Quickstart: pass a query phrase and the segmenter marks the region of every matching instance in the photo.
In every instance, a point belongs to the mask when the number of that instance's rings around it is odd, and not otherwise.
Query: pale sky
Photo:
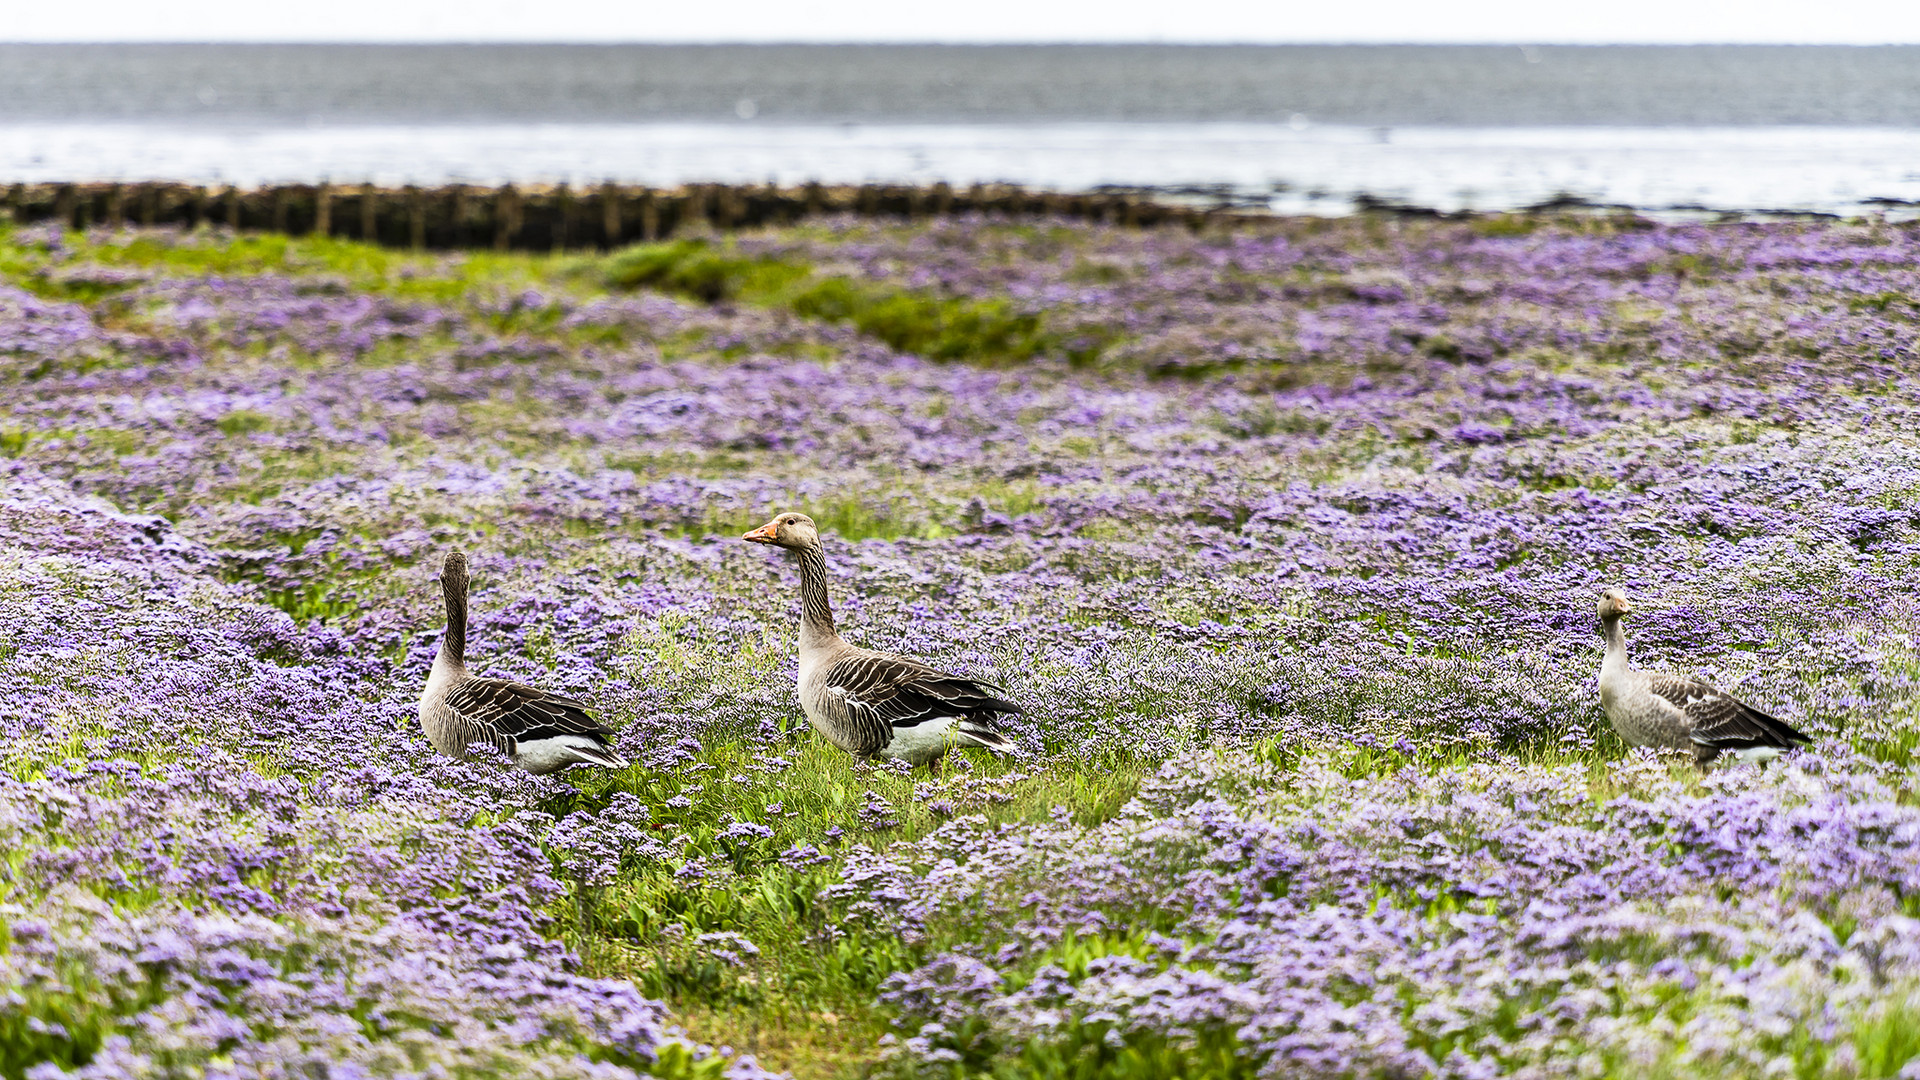
[[[828,0],[822,4],[782,0],[298,0],[94,0],[79,6],[35,0],[0,0],[0,41],[285,41],[435,42],[440,41],[717,42],[775,41],[1052,42],[1074,41],[1189,42],[1811,43],[1920,43],[1920,0],[1454,0],[961,0]]]

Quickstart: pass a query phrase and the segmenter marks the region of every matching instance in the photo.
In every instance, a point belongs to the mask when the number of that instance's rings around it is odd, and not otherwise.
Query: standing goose
[[[1597,608],[1607,643],[1598,681],[1603,708],[1614,729],[1632,745],[1690,749],[1702,769],[1723,752],[1730,752],[1741,761],[1763,761],[1811,740],[1796,729],[1703,682],[1689,678],[1638,671],[1629,666],[1621,618],[1633,609],[1622,592],[1614,588],[1603,591]]]
[[[785,513],[743,536],[744,541],[775,545],[796,553],[800,569],[802,613],[800,622],[798,692],[807,721],[830,742],[862,759],[897,758],[935,770],[950,745],[980,746],[996,752],[1011,751],[1012,745],[998,727],[999,716],[1022,712],[998,686],[932,668],[911,658],[854,647],[837,634],[828,599],[827,571],[815,523],[806,515]]]
[[[611,729],[591,718],[581,702],[504,679],[474,677],[467,672],[464,656],[469,578],[465,554],[455,550],[446,557],[440,579],[447,609],[447,627],[420,702],[419,715],[424,732],[436,750],[451,757],[464,758],[467,747],[476,742],[490,743],[505,752],[521,768],[532,774],[554,773],[574,764],[591,764],[623,769],[627,763],[610,749]]]

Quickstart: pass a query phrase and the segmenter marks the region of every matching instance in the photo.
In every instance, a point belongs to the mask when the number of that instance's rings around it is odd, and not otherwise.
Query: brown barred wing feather
[[[829,667],[824,680],[828,692],[840,705],[854,742],[851,751],[867,757],[877,753],[892,740],[894,729],[909,728],[939,718],[955,718],[964,722],[989,745],[1005,742],[992,733],[993,720],[997,715],[1021,712],[1019,706],[1003,698],[1004,691],[991,684],[942,671],[903,656],[863,651],[843,658]]]
[[[445,704],[468,728],[472,741],[485,741],[512,755],[518,742],[545,739],[563,735],[580,735],[607,741],[613,731],[592,717],[582,702],[504,679],[471,677],[449,691]]]
[[[1674,676],[1662,676],[1649,679],[1648,690],[1681,710],[1691,722],[1691,738],[1698,752],[1709,758],[1718,751],[1763,748],[1789,749],[1812,740],[1789,725],[1703,682]]]

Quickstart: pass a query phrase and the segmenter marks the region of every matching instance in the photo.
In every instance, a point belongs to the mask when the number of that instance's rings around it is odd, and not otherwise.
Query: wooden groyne
[[[1233,209],[1175,205],[1137,192],[1060,193],[1028,190],[1014,185],[928,186],[885,185],[776,187],[702,184],[663,189],[608,184],[594,187],[545,186],[376,188],[372,186],[288,185],[248,189],[164,183],[94,184],[14,184],[6,189],[4,206],[16,223],[59,221],[76,228],[125,225],[226,226],[234,229],[337,237],[419,249],[557,250],[613,247],[692,233],[785,224],[820,215],[842,213],[909,219],[977,212],[1011,216],[1051,215],[1134,226],[1181,222],[1197,227]]]

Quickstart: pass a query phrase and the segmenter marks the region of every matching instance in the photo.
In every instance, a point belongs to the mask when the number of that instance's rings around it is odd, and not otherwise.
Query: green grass
[[[216,425],[221,432],[230,436],[244,435],[266,428],[271,422],[271,418],[253,410],[240,409],[228,412],[217,421]]]
[[[803,318],[846,324],[899,350],[937,360],[992,364],[1020,363],[1042,356],[1060,356],[1081,364],[1094,362],[1118,340],[1117,332],[1081,327],[1069,333],[1051,328],[1045,314],[1022,310],[1005,299],[976,299],[816,273],[810,265],[764,255],[743,255],[700,239],[641,245],[603,257],[471,252],[452,257],[411,253],[346,240],[202,230],[190,233],[123,233],[97,239],[69,230],[55,252],[37,229],[28,243],[19,229],[0,223],[0,278],[49,299],[93,305],[107,321],[143,328],[141,316],[114,298],[138,284],[144,270],[176,276],[292,274],[335,280],[342,288],[459,309],[503,336],[575,346],[622,344],[634,330],[620,325],[562,326],[564,309],[552,303],[523,304],[516,298],[528,289],[546,293],[649,288],[709,303],[738,302],[785,311]],[[474,301],[489,298],[516,297],[478,312]],[[697,343],[670,349],[675,354],[699,355]]]
[[[594,974],[632,978],[648,994],[664,999],[697,1040],[753,1053],[768,1067],[790,1070],[802,1080],[891,1074],[877,1047],[883,1034],[912,1035],[875,996],[889,975],[917,968],[955,947],[992,948],[1010,913],[986,897],[979,912],[937,913],[917,935],[885,921],[850,916],[844,904],[820,898],[856,849],[884,852],[897,841],[918,841],[951,820],[929,804],[950,797],[957,815],[980,814],[990,826],[1068,820],[1086,827],[1109,821],[1125,807],[1155,763],[1135,758],[1051,762],[1037,769],[967,751],[970,772],[952,768],[942,777],[864,766],[802,730],[782,753],[786,766],[765,772],[767,749],[740,741],[710,747],[675,769],[575,773],[576,792],[542,809],[559,817],[575,811],[600,812],[622,791],[651,807],[654,835],[679,842],[680,859],[625,867],[613,883],[595,887],[570,878],[556,851],[558,876],[570,882],[570,896],[553,909],[562,936]],[[1059,1041],[1015,1046],[995,1042],[984,1028],[951,1031],[939,1041],[960,1056],[942,1076],[1040,1077],[1115,1080],[1173,1075],[1250,1077],[1258,1064],[1228,1031],[1203,1030],[1186,1040],[1133,1039],[1111,1046],[1100,1023],[1065,1028]],[[1390,782],[1410,769],[1426,775],[1465,773],[1487,759],[1464,749],[1415,754],[1353,745],[1313,751],[1272,743],[1252,755],[1287,775],[1310,765],[1329,765],[1351,780]],[[1043,964],[1082,974],[1093,959],[1120,954],[1165,965],[1167,957],[1146,945],[1147,930],[1171,931],[1181,916],[1176,910],[1109,911],[1119,929],[1067,938],[1002,972],[1015,988]],[[1587,796],[1597,808],[1624,792],[1611,769],[1618,746],[1573,753],[1537,748],[1522,764],[1533,767],[1578,766],[1588,777]],[[1462,912],[1481,914],[1486,902],[1451,895],[1422,900],[1410,888],[1390,890],[1382,897],[1441,926]],[[1248,778],[1246,786],[1224,781],[1215,796],[1305,806],[1322,797],[1317,789]],[[736,933],[756,944],[760,954],[735,965],[693,944],[701,934]],[[803,868],[783,865],[778,856],[797,844],[816,844],[835,825],[844,831],[838,843],[820,845],[827,861]],[[666,667],[700,679],[713,673],[657,642],[644,647]],[[773,831],[768,838],[729,842],[719,835],[733,822],[755,822]],[[676,875],[687,858],[712,858],[719,871],[692,885]],[[885,807],[892,826],[867,832],[859,811],[871,801]],[[1700,782],[1691,765],[1675,757],[1668,774],[1692,789]],[[1478,842],[1461,835],[1463,851]]]
[[[561,911],[567,937],[596,973],[630,977],[669,1003],[696,1038],[742,1049],[805,1080],[896,1074],[876,1048],[881,1036],[916,1033],[874,996],[889,974],[914,969],[961,945],[991,951],[1010,914],[999,901],[983,896],[980,911],[938,914],[915,937],[857,918],[817,898],[836,879],[848,850],[922,838],[942,823],[913,792],[929,778],[858,769],[837,751],[804,735],[788,772],[767,776],[749,771],[755,754],[743,744],[703,752],[706,778],[745,775],[746,783],[708,783],[662,832],[690,834],[689,853],[725,852],[733,869],[727,880],[688,896],[666,867],[632,872],[607,889],[579,891]],[[1260,1061],[1227,1030],[1201,1029],[1178,1041],[1151,1034],[1111,1042],[1102,1023],[1065,1024],[1056,1040],[1006,1045],[984,1026],[962,1025],[935,1039],[958,1058],[924,1076],[1130,1080],[1177,1075],[1231,1078],[1256,1075]],[[1052,764],[1007,786],[1006,801],[965,808],[995,824],[1049,821],[1061,806],[1082,826],[1108,821],[1130,799],[1150,767],[1140,760]],[[1146,945],[1146,931],[1173,929],[1181,913],[1157,909],[1109,910],[1117,929],[1068,937],[1001,972],[1014,989],[1045,964],[1077,977],[1097,958],[1119,954],[1165,967],[1169,957]],[[1462,773],[1486,760],[1466,751],[1415,754],[1353,746],[1305,752],[1272,744],[1254,755],[1289,774],[1310,764],[1329,765],[1351,780],[1389,782],[1409,769],[1428,775]],[[1612,771],[1619,747],[1570,754],[1543,749],[1530,754],[1529,767],[1579,767],[1588,777],[1587,796],[1597,809],[1624,792]],[[635,791],[656,808],[683,786],[680,777],[639,770],[584,778],[580,807],[595,807],[617,790]],[[1459,914],[1492,914],[1485,901],[1446,895],[1422,900],[1410,887],[1389,889],[1382,897],[1440,927]],[[774,855],[837,824],[848,831],[831,862],[799,871],[778,865]],[[1856,1033],[1861,1061],[1904,1061],[1909,1036],[1891,1017],[1885,1024]],[[713,931],[741,933],[762,951],[743,967],[715,961],[685,943]],[[1281,783],[1238,791],[1230,781],[1213,794],[1223,799],[1254,798],[1305,808],[1322,794]],[[870,791],[898,810],[899,826],[879,833],[857,832],[857,810]],[[776,835],[729,852],[712,837],[732,820],[761,821]],[[950,780],[990,781],[1015,777],[1011,765],[976,754],[974,772]],[[1667,774],[1694,790],[1700,783],[1690,765],[1676,757]],[[1521,1031],[1523,1001],[1490,1021]],[[1803,1063],[1828,1060],[1809,1047],[1782,1050]],[[1611,959],[1642,946],[1624,939],[1607,945]],[[762,800],[775,800],[790,817],[767,818]],[[1475,837],[1454,837],[1464,851],[1477,845]],[[1662,1011],[1674,1016],[1689,1004],[1675,1001]],[[832,925],[845,932],[836,940],[822,932]],[[1432,1047],[1442,1057],[1450,1044],[1443,1039]]]
[[[458,304],[479,290],[522,287],[552,279],[579,259],[512,253],[470,252],[453,258],[407,252],[349,240],[256,233],[235,234],[208,229],[186,233],[129,232],[91,241],[86,234],[69,230],[62,235],[59,255],[46,247],[44,229],[32,229],[33,242],[23,242],[23,230],[0,222],[0,277],[44,297],[92,304],[125,290],[128,284],[102,276],[60,271],[63,266],[162,271],[175,276],[248,276],[277,273],[332,276],[351,283],[351,288],[415,301]]]
[[[878,1039],[890,1029],[891,1012],[876,1004],[876,991],[888,975],[913,968],[972,935],[969,925],[909,941],[893,926],[846,919],[840,904],[820,900],[821,891],[838,880],[848,852],[923,838],[950,819],[929,804],[949,799],[956,814],[979,814],[993,824],[1050,821],[1061,808],[1088,826],[1110,818],[1125,805],[1151,766],[1140,760],[1117,760],[1034,771],[976,750],[956,752],[942,777],[864,766],[809,733],[801,732],[785,754],[790,766],[766,772],[762,751],[738,742],[704,749],[694,762],[661,772],[636,766],[621,773],[576,774],[577,794],[544,809],[559,816],[579,810],[598,813],[621,791],[634,795],[652,809],[651,826],[666,841],[683,836],[679,865],[693,857],[713,859],[720,870],[691,886],[671,863],[627,866],[610,886],[584,885],[556,864],[572,895],[555,909],[562,935],[596,975],[630,977],[647,993],[666,1000],[700,1041],[733,1046],[804,1079],[857,1075],[874,1061]],[[738,966],[716,959],[693,942],[708,933],[740,933],[761,953]],[[834,826],[844,830],[837,844],[820,845],[825,861],[809,866],[784,866],[779,856],[798,844],[816,844]],[[773,832],[765,839],[726,840],[719,835],[733,822],[759,823]],[[867,805],[885,805],[890,827],[870,831],[860,814]],[[678,796],[690,804],[676,809],[666,805]]]
[[[842,276],[819,276],[808,265],[767,256],[744,256],[697,239],[635,246],[607,257],[603,280],[614,289],[650,288],[685,295],[709,304],[734,301],[783,310],[811,319],[847,324],[899,350],[935,360],[1004,363],[1025,361],[1041,355],[1062,355],[1079,364],[1094,361],[1113,340],[1112,335],[1079,333],[1071,337],[1049,329],[1043,315],[1022,311],[1004,299],[981,300],[887,286]]]
[[[108,994],[87,967],[69,961],[42,968],[44,976],[32,984],[13,989],[15,1000],[0,1012],[0,1078],[22,1080],[28,1070],[45,1062],[73,1069],[90,1062],[110,1036],[129,1018],[159,1003],[167,996],[158,976],[139,994],[130,998]],[[0,953],[7,950],[12,937],[6,924],[0,921]]]
[[[812,274],[811,267],[766,257],[752,258],[725,253],[698,239],[634,246],[608,257],[604,276],[609,287],[625,290],[648,288],[690,296],[707,304],[743,299],[755,300],[774,295]]]
[[[973,769],[937,778],[864,768],[802,729],[772,750],[753,739],[752,719],[780,709],[794,728],[790,684],[776,707],[751,696],[791,657],[785,633],[756,641],[712,640],[666,616],[621,645],[613,664],[633,664],[630,678],[663,684],[672,701],[714,704],[713,738],[690,762],[665,770],[577,771],[547,813],[599,812],[625,792],[649,807],[648,829],[674,846],[672,859],[630,862],[608,883],[583,882],[553,853],[570,893],[551,909],[555,928],[594,974],[627,977],[667,1001],[695,1039],[748,1052],[804,1078],[857,1076],[884,1069],[875,1047],[897,1018],[875,999],[883,980],[956,945],[987,941],[1006,911],[937,919],[918,937],[884,923],[848,919],[843,905],[820,899],[852,854],[925,837],[949,820],[938,801],[1001,826],[1050,821],[1060,809],[1088,826],[1118,814],[1156,763],[1143,757],[1052,758],[1041,768],[968,753]],[[428,258],[349,242],[214,234],[91,241],[68,234],[72,261],[183,274],[321,273],[340,276],[343,288],[457,306],[536,286],[544,295],[604,280],[722,303],[745,303],[852,326],[889,344],[937,358],[989,363],[1068,350],[1042,317],[1005,306],[820,274],[811,266],[697,241],[634,248],[602,260],[483,254]],[[1208,1031],[1178,1045],[1143,1036],[1115,1048],[1097,1022],[1042,1046],[995,1045],[983,1029],[953,1031],[954,1075],[1093,1077],[1242,1076],[1253,1066],[1229,1033]],[[872,470],[806,506],[836,541],[947,536],[968,500],[1016,516],[1064,489],[959,471],[909,480]],[[1409,755],[1385,748],[1266,746],[1251,755],[1284,775],[1326,763],[1348,779],[1391,781],[1405,772],[1466,774],[1489,763],[1578,768],[1596,805],[1633,790],[1615,767],[1625,750],[1605,734],[1596,750],[1566,755],[1545,735],[1502,753],[1453,745]],[[455,405],[468,427],[495,432],[501,456],[539,447],[557,466],[625,468],[644,478],[749,473],[792,478],[781,453],[748,448],[654,454],[641,445],[605,450],[559,439],[525,403],[475,402]],[[183,514],[203,498],[262,504],[321,477],[365,475],[391,465],[357,447],[282,449],[260,434],[299,424],[237,409],[214,424],[256,458],[230,478],[141,508]],[[352,559],[323,559],[313,551],[316,583],[272,581],[241,564],[228,569],[298,621],[350,619],[359,608],[390,608],[422,579],[350,568]],[[110,276],[58,275],[53,254],[0,229],[0,275],[45,295],[97,305],[132,320]],[[364,534],[340,537],[334,552],[370,553],[374,536],[416,525],[439,534],[491,530],[448,512],[425,492],[396,492],[383,510],[364,510]],[[558,303],[513,300],[474,316],[501,334],[564,342],[644,331],[618,326],[564,330]],[[732,535],[765,519],[722,504],[700,521],[603,523],[583,517],[557,521],[556,533],[600,543],[610,531]],[[1852,1034],[1861,1076],[1892,1076],[1916,1049],[1912,1011],[1890,1007],[1883,1019]],[[1068,939],[1006,974],[1019,981],[1044,962],[1078,973],[1100,955],[1150,959],[1136,928]],[[6,766],[24,780],[78,756],[104,731],[63,717],[42,743],[13,749]],[[56,440],[123,455],[146,444],[142,435],[109,429],[62,432],[0,428],[0,456],[42,453]],[[1139,618],[1194,624],[1204,618],[1270,629],[1312,614],[1310,597],[1284,611],[1238,611],[1174,600]],[[1327,431],[1327,419],[1265,405],[1216,422],[1235,439]],[[1861,751],[1902,766],[1912,763],[1920,728],[1899,716],[1851,733]],[[1197,694],[1182,686],[1166,692],[1136,688],[1097,704],[1108,719],[1176,713]],[[1127,571],[1123,548],[1063,553],[1056,565],[1092,584]],[[1450,892],[1425,900],[1403,891],[1381,897],[1436,922],[1476,911]],[[40,1035],[0,1025],[0,1075],[12,1060],[60,1060],[59,1049],[17,1042]],[[1559,472],[1544,464],[1515,483],[1538,490],[1611,486],[1611,478]],[[1324,450],[1328,476],[1342,475],[1390,447],[1350,439]],[[1365,678],[1326,698],[1355,718],[1392,689]],[[450,346],[451,338],[380,346],[357,361],[370,368]],[[735,964],[694,943],[703,933],[739,933],[760,951]],[[1043,449],[1092,458],[1105,449],[1097,437],[1066,435]],[[1814,1046],[1782,1047],[1809,1077],[1836,1063]],[[711,355],[697,330],[660,346],[669,357]],[[1128,542],[1132,524],[1097,518],[1083,536]],[[797,844],[818,844],[825,862],[790,867],[779,856]],[[253,538],[300,556],[315,532]],[[1665,774],[1690,792],[1702,790],[1693,768],[1676,758]],[[1258,792],[1277,807],[1314,797],[1281,785]],[[771,837],[724,839],[725,828],[740,821],[766,826]],[[550,663],[551,637],[532,632],[525,655]],[[698,1075],[715,1067],[688,1062],[654,1068],[658,1075]],[[1485,222],[1484,235],[1524,235],[1517,220]],[[870,832],[860,814],[871,802],[893,824]],[[72,1003],[51,989],[40,1016],[56,1018]],[[712,861],[705,881],[679,877],[689,859]],[[1221,798],[1254,797],[1231,777],[1218,788]],[[1674,1061],[1662,1075],[1701,1075],[1699,1065]],[[1435,660],[1486,662],[1487,658],[1436,649]],[[1069,626],[1091,617],[1077,609],[1051,613]],[[274,776],[285,764],[261,757],[253,767]],[[1090,268],[1086,280],[1109,281],[1117,269]],[[1214,694],[1220,684],[1196,676],[1192,688]],[[1135,615],[1101,611],[1100,622],[1131,621]],[[1661,1015],[1678,1016],[1690,1003],[1676,998]],[[494,554],[527,554],[499,539]],[[1146,910],[1139,925],[1171,926]]]

